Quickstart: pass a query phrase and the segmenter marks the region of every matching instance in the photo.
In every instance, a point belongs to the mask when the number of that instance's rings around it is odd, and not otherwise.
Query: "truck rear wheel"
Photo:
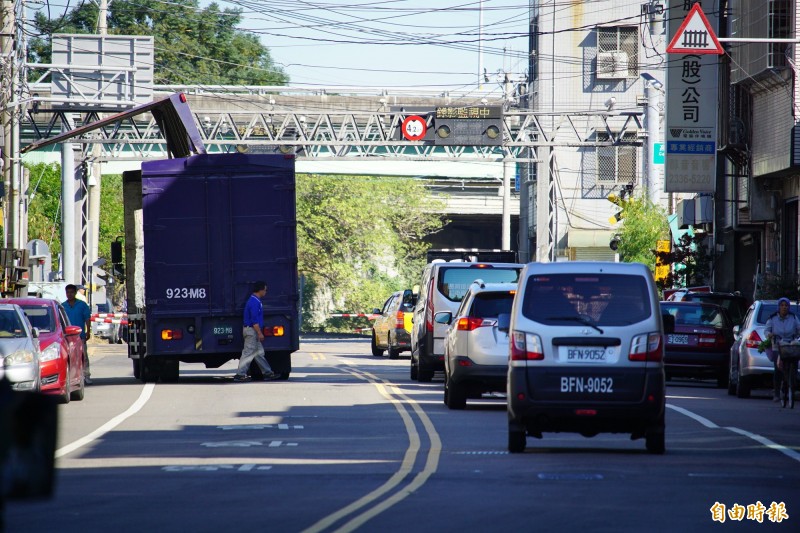
[[[138,359],[132,359],[133,373],[135,379],[141,379],[140,360]]]

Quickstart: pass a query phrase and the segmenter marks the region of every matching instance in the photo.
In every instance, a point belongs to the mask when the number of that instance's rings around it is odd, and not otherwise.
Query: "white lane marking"
[[[746,436],[760,443],[768,448],[776,450],[799,462],[800,462],[800,453],[787,447],[776,443],[762,436],[734,427],[726,427],[725,429],[741,435]]]
[[[155,387],[154,383],[149,383],[144,386],[138,399],[124,412],[116,416],[91,433],[55,451],[55,457],[58,458],[68,454],[98,439],[141,410],[150,398]]]
[[[280,447],[282,443],[282,441],[271,441],[268,446],[271,447]]]
[[[666,404],[666,407],[685,415],[686,416],[693,419],[698,422],[707,427],[712,429],[716,429],[720,427],[716,424],[705,418],[690,411],[680,407],[669,404]]]
[[[210,442],[202,443],[201,446],[213,448],[226,447],[243,447],[262,446],[264,442],[260,441],[232,441]]]
[[[238,470],[241,471],[249,471],[253,469],[257,465],[253,464],[242,464],[244,465],[240,466]]]
[[[667,407],[684,415],[691,418],[705,426],[711,429],[724,429],[749,438],[761,444],[767,448],[779,451],[790,458],[800,462],[800,453],[783,445],[777,443],[765,437],[736,427],[726,427],[722,428],[709,420],[701,416],[686,409],[669,404],[666,404]]]

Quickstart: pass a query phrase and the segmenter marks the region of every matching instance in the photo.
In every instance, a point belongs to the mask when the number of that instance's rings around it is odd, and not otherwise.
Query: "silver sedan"
[[[15,390],[40,391],[40,350],[37,330],[32,328],[22,309],[17,304],[0,303],[0,379],[7,379]]]

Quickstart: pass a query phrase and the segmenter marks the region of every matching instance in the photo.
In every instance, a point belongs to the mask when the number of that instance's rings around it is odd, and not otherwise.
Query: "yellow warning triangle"
[[[721,56],[724,52],[708,20],[703,13],[700,2],[694,4],[667,47],[667,53],[684,54],[716,54]]]

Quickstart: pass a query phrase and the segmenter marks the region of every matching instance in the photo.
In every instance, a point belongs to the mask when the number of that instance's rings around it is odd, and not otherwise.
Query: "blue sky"
[[[433,87],[455,90],[463,90],[478,86],[480,13],[483,13],[483,63],[491,82],[482,84],[484,89],[497,87],[498,71],[507,71],[519,77],[525,75],[528,40],[528,2],[519,0],[349,0],[331,0],[307,2],[295,0],[245,1],[217,1],[223,7],[238,7],[244,10],[244,19],[240,29],[254,32],[271,51],[273,58],[290,75],[292,84],[311,86],[350,85],[369,87]]]

